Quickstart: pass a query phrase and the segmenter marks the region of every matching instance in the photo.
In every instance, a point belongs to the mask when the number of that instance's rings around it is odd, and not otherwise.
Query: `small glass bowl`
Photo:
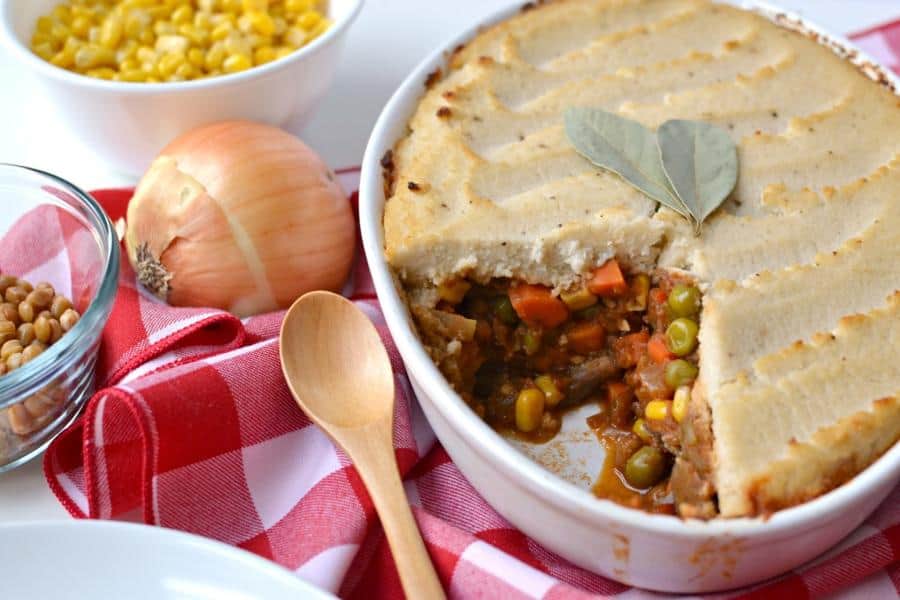
[[[119,266],[119,245],[113,225],[97,202],[86,193],[68,182],[48,173],[22,166],[0,163],[0,272],[26,279],[33,284],[47,280],[61,293],[68,297],[82,316],[73,328],[32,361],[0,377],[0,473],[22,464],[42,451],[56,435],[72,422],[94,390],[94,370],[102,331],[110,314],[117,289]],[[27,431],[20,425],[14,430],[9,418],[9,408],[18,404],[25,408],[31,418]]]

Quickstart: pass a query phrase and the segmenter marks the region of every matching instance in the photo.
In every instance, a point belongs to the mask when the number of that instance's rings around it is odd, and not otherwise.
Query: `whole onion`
[[[160,153],[140,182],[128,207],[125,241],[129,259],[143,285],[174,306],[214,306],[242,317],[289,306],[299,295],[314,289],[339,290],[348,275],[354,251],[355,231],[351,208],[332,172],[314,152],[294,136],[274,127],[245,121],[232,121],[206,126],[179,137]]]

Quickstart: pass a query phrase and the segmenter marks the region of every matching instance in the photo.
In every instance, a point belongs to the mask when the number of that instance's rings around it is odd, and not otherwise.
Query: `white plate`
[[[280,598],[333,599],[332,595],[315,588],[276,564],[250,553],[219,542],[169,529],[128,523],[101,521],[48,521],[5,525],[0,525],[0,566],[2,597],[14,600],[34,598],[72,599],[187,600],[250,600]]]

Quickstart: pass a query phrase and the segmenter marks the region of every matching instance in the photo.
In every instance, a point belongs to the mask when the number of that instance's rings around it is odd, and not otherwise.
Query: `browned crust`
[[[748,488],[748,498],[752,507],[751,516],[768,515],[779,510],[807,502],[846,483],[878,459],[900,439],[900,398],[890,397],[873,401],[872,410],[851,415],[831,426],[820,430],[813,435],[809,442],[801,443],[792,440],[786,457],[770,465],[765,475],[757,478]]]

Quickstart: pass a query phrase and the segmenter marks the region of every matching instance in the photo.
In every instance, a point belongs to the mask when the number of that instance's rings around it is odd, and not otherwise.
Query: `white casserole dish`
[[[574,478],[564,464],[555,463],[556,475],[505,440],[475,415],[447,383],[421,346],[383,254],[382,214],[385,199],[380,159],[402,135],[421,95],[428,74],[444,66],[450,50],[474,37],[480,28],[505,19],[520,10],[518,3],[475,25],[436,50],[413,71],[386,105],[373,131],[363,160],[360,190],[360,214],[363,243],[382,308],[426,417],[459,469],[498,512],[533,539],[581,567],[634,586],[667,592],[696,593],[734,588],[758,582],[797,567],[829,549],[854,530],[900,482],[900,443],[850,482],[816,500],[777,513],[769,519],[721,519],[710,522],[684,521],[674,517],[647,514],[595,498],[589,491],[571,482]],[[755,10],[778,22],[807,32],[859,65],[870,75],[896,85],[900,82],[845,39],[830,34],[792,14],[758,2],[730,2]],[[594,449],[599,463],[600,443]],[[584,420],[578,412],[570,418]]]

